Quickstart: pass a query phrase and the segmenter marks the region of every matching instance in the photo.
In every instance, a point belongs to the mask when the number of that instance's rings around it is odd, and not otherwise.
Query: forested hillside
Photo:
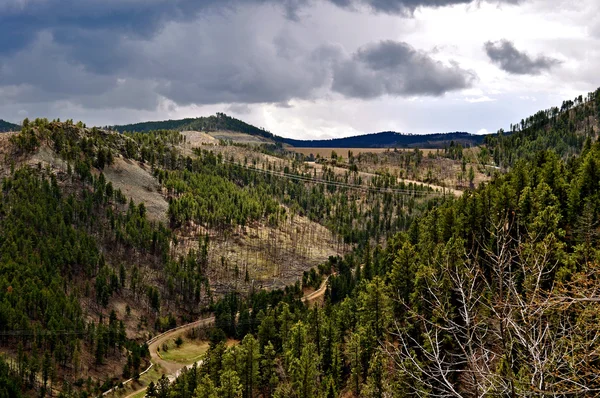
[[[180,131],[191,130],[212,132],[221,130],[238,132],[246,134],[258,136],[270,139],[274,136],[267,131],[256,127],[222,113],[207,117],[190,118],[175,120],[147,122],[125,125],[112,126],[112,129],[121,132],[144,132],[160,130],[171,130]]]
[[[562,157],[566,157],[578,154],[596,140],[600,131],[600,88],[584,97],[580,95],[573,100],[564,101],[560,108],[556,107],[540,111],[534,115],[511,125],[508,133],[501,130],[495,135],[486,136],[485,144],[491,151],[495,163],[501,167],[508,167],[513,165],[521,158],[531,159],[541,150],[553,150]]]
[[[215,241],[236,242],[232,237],[257,233],[263,225],[275,228],[301,216],[322,224],[350,251],[358,242],[382,241],[410,224],[410,220],[437,200],[431,188],[399,182],[389,176],[375,176],[363,183],[358,175],[341,175],[325,170],[319,180],[300,166],[244,165],[203,150],[193,150],[191,156],[182,154],[183,137],[173,130],[123,135],[72,123],[40,119],[23,122],[22,131],[2,141],[5,160],[0,201],[0,253],[3,257],[0,287],[1,352],[7,355],[8,366],[0,377],[10,378],[13,387],[45,395],[59,391],[68,396],[84,396],[106,390],[122,377],[137,376],[149,363],[145,338],[213,309],[213,302],[223,296],[212,292],[215,280],[227,279],[243,293],[258,276],[251,264],[259,259],[249,258],[243,263],[228,264],[229,259],[213,247]],[[117,160],[147,164],[169,199],[168,225],[149,220],[146,205],[130,200],[106,178]],[[269,234],[266,257],[301,256],[309,263],[310,248],[280,242]],[[194,230],[194,245],[179,247],[183,231]],[[305,273],[305,286],[317,286],[323,278],[314,273]],[[314,235],[314,229],[306,231],[289,231],[300,243],[307,232]],[[288,264],[278,262],[279,273],[285,271]]]
[[[0,119],[0,132],[16,131],[20,130],[20,126]]]
[[[596,143],[576,159],[566,162],[552,152],[539,152],[530,160],[517,162],[511,172],[453,202],[444,203],[413,222],[410,228],[391,239],[386,248],[368,249],[332,260],[322,270],[329,274],[327,301],[323,307],[307,308],[292,296],[278,297],[258,293],[246,300],[230,296],[217,305],[218,324],[229,334],[244,339],[238,347],[229,348],[214,340],[203,364],[184,373],[173,385],[161,381],[148,392],[148,397],[222,397],[453,396],[591,396],[600,392],[598,324],[598,250],[600,198],[600,144]],[[232,315],[241,310],[239,320]]]
[[[132,311],[142,317],[138,328],[145,327],[142,336],[162,327],[161,308],[170,298],[161,298],[158,289],[171,274],[172,266],[178,264],[169,256],[172,233],[163,226],[147,221],[144,205],[130,202],[95,170],[103,168],[112,161],[116,143],[98,131],[89,131],[87,138],[82,126],[37,120],[33,124],[25,121],[22,133],[11,137],[13,151],[13,172],[2,180],[2,191],[0,195],[0,321],[2,336],[0,351],[9,354],[10,374],[20,388],[36,391],[43,396],[61,390],[66,396],[93,395],[111,385],[113,377],[139,374],[146,365],[147,348],[141,340],[127,337],[134,334],[129,328],[133,318]],[[67,170],[53,170],[49,167],[23,165],[15,169],[14,162],[46,145],[51,145],[67,162]],[[121,313],[111,304],[117,296],[134,308]],[[153,280],[148,278],[154,268],[162,268],[163,276]],[[176,289],[171,299],[177,300],[183,292]]]

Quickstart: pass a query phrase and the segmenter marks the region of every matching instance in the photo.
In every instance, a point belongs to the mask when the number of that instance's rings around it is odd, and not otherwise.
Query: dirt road
[[[160,355],[161,346],[168,341],[177,337],[185,333],[191,329],[202,326],[209,326],[215,323],[215,317],[211,317],[209,318],[203,319],[177,327],[155,337],[148,342],[149,350],[152,363],[159,365],[164,371],[167,376],[174,375],[179,371],[187,365],[185,365],[180,363],[164,360]]]
[[[303,296],[301,300],[305,302],[311,303],[324,296],[325,293],[327,288],[327,284],[329,277],[328,275],[328,277],[324,279],[319,288],[313,292],[310,293]]]
[[[151,358],[151,364],[147,371],[153,366],[160,366],[165,375],[172,381],[176,378],[185,367],[190,366],[185,364],[164,360],[159,353],[162,345],[194,328],[201,326],[209,326],[215,323],[215,317],[210,317],[202,319],[175,328],[158,335],[147,341],[148,346]],[[326,290],[329,277],[326,277],[323,281],[318,289],[303,296],[301,301],[311,303],[324,296]],[[126,396],[128,398],[135,396],[146,390],[146,386]],[[109,395],[113,391],[112,389],[102,394],[105,396]],[[132,378],[123,383],[124,386],[132,382]]]

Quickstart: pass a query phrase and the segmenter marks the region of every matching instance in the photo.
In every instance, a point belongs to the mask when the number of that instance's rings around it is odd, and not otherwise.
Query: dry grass
[[[146,392],[144,389],[143,391],[139,391],[139,392],[135,394],[130,396],[132,398],[141,398],[145,397],[146,393]]]

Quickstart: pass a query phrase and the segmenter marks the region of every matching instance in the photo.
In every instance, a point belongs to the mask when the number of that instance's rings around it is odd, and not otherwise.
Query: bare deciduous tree
[[[573,273],[559,266],[569,263],[560,241],[553,233],[543,236],[519,232],[509,219],[505,218],[496,224],[492,232],[493,247],[483,246],[480,254],[462,253],[462,259],[456,260],[456,247],[465,247],[460,243],[450,241],[433,266],[424,266],[420,270],[424,288],[419,299],[422,303],[417,307],[404,303],[407,315],[404,321],[396,325],[395,336],[400,344],[385,347],[402,373],[405,386],[415,395],[433,397],[533,396],[578,396],[600,393],[600,311],[600,281],[597,276],[600,266],[590,264],[585,273]]]

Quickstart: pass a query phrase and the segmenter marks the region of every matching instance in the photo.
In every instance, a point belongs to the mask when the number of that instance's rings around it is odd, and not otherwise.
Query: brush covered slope
[[[0,346],[3,359],[0,368],[9,386],[43,395],[96,396],[124,378],[135,377],[149,365],[148,347],[144,343],[150,336],[197,317],[211,306],[213,295],[208,275],[210,263],[207,232],[190,250],[179,249],[177,231],[167,225],[168,204],[165,200],[164,214],[150,214],[158,209],[147,207],[148,197],[162,196],[160,184],[150,172],[146,174],[155,181],[154,191],[131,189],[132,179],[137,179],[144,168],[172,172],[171,181],[175,181],[175,168],[186,163],[176,148],[183,138],[174,132],[150,134],[134,138],[66,121],[62,123],[38,119],[31,123],[25,119],[21,133],[2,136],[2,190],[0,196],[0,303],[0,323],[3,337]],[[249,200],[241,187],[233,186],[215,176],[210,182],[221,188],[226,187],[233,200]],[[231,201],[217,202],[212,207],[217,214],[223,214],[223,207],[231,205]],[[137,193],[137,204],[123,193]],[[223,232],[229,224],[218,226]],[[133,169],[140,172],[130,177]],[[278,206],[272,199],[268,205]]]
[[[125,374],[136,375],[148,365],[147,348],[143,342],[152,329],[151,322],[162,328],[160,293],[156,286],[164,285],[161,278],[168,276],[169,263],[175,261],[168,255],[173,235],[164,226],[149,221],[143,204],[131,203],[98,172],[112,161],[119,148],[125,149],[127,140],[67,123],[52,123],[42,119],[31,123],[25,121],[21,133],[8,136],[2,142],[5,155],[0,203],[0,276],[0,322],[3,334],[0,350],[7,355],[12,377],[19,381],[19,389],[37,390],[41,394],[56,394],[58,389],[69,396],[82,394],[95,395]],[[157,269],[167,270],[157,277]]]

